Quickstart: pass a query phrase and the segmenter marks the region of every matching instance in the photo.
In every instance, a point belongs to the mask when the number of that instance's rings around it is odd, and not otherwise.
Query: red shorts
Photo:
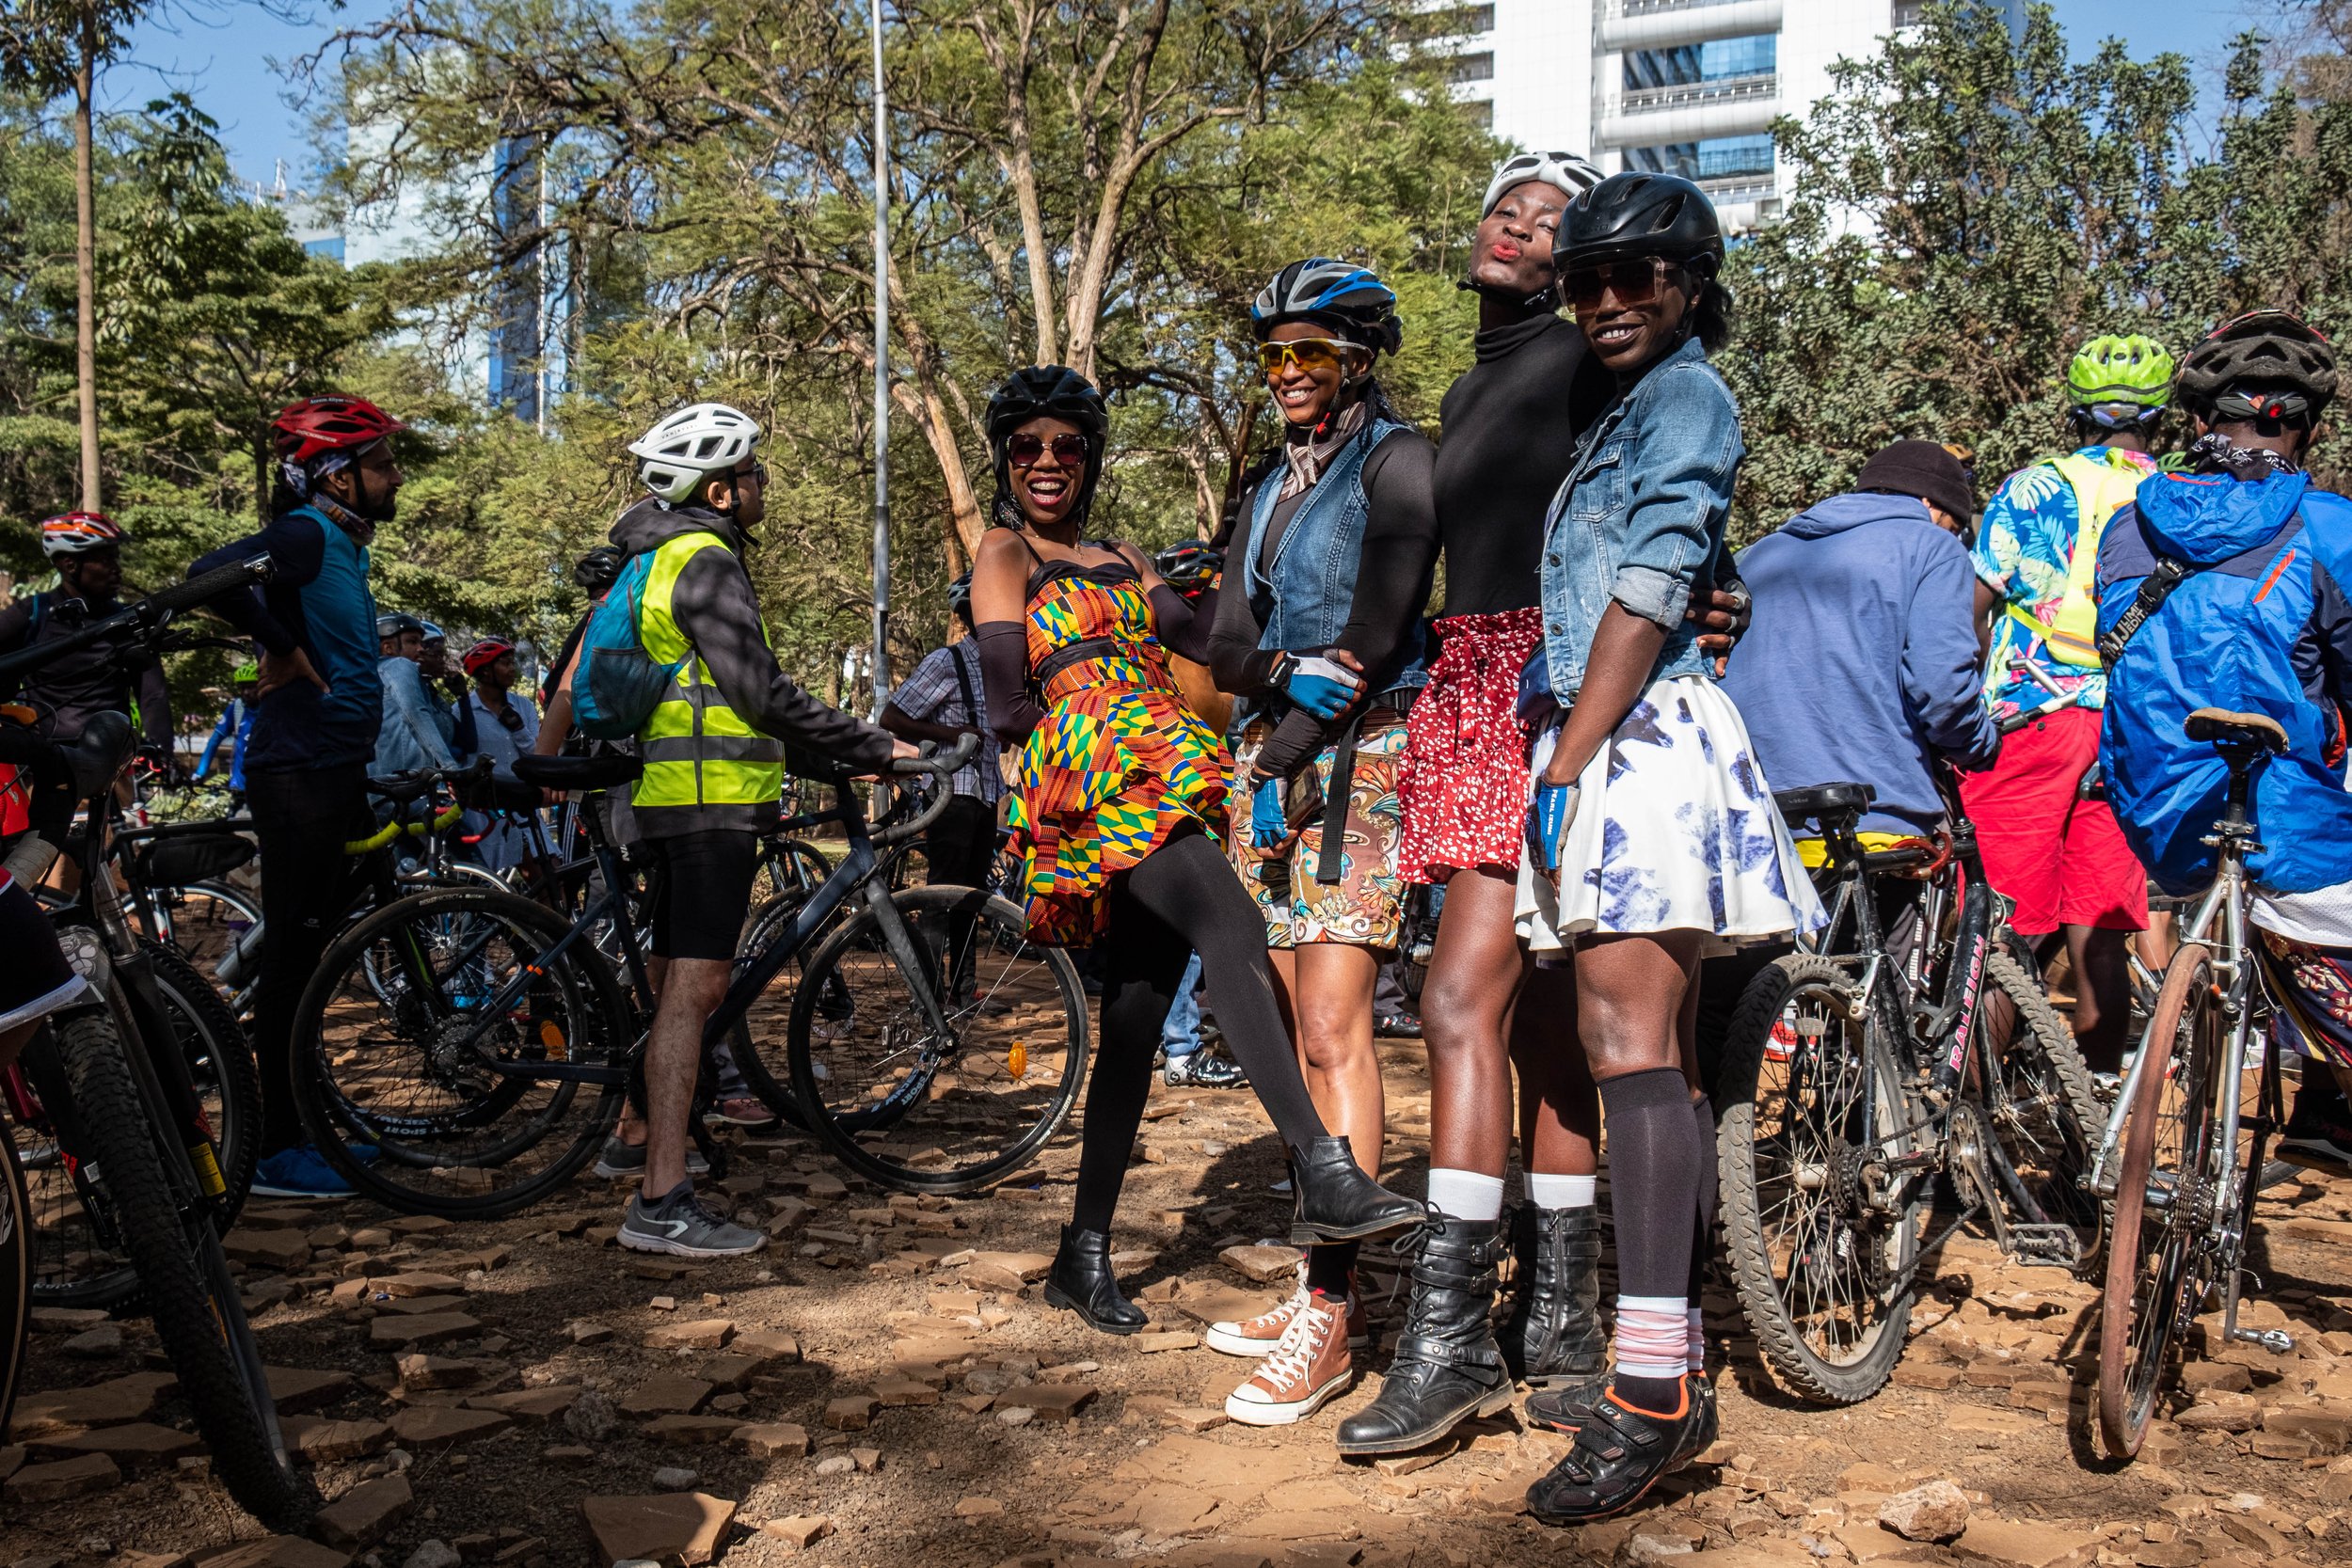
[[[2146,872],[2127,846],[2106,801],[2076,799],[2077,784],[2097,758],[2101,723],[2099,711],[2072,708],[2047,715],[2007,736],[1994,769],[1962,775],[1962,801],[1977,831],[1990,882],[2017,904],[2010,925],[2021,934],[2039,938],[2068,925],[2134,932],[2147,927],[2149,914]]]
[[[1397,864],[1407,881],[1441,883],[1456,869],[1488,864],[1515,871],[1521,857],[1528,796],[1528,733],[1515,716],[1519,677],[1542,634],[1542,611],[1533,608],[1496,614],[1444,617],[1435,623],[1438,652],[1428,682],[1407,716],[1407,747],[1397,787],[1404,819]]]

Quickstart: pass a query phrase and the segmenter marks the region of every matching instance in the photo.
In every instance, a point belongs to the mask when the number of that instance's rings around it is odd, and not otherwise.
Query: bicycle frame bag
[[[232,831],[178,833],[154,838],[139,847],[133,860],[134,875],[141,883],[152,887],[180,887],[222,877],[251,861],[257,852],[254,842]]]
[[[582,636],[572,684],[574,721],[584,735],[594,739],[615,740],[636,736],[671,687],[682,661],[656,660],[645,648],[639,629],[642,602],[655,555],[646,550],[629,557],[602,603],[594,609]]]

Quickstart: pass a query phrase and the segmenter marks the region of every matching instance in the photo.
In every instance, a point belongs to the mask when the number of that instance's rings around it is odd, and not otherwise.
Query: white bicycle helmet
[[[697,403],[665,417],[627,449],[641,460],[640,475],[646,487],[660,499],[674,505],[690,498],[708,474],[734,468],[754,451],[762,432],[756,422],[738,409],[717,403]]]
[[[1536,181],[1552,186],[1571,199],[1599,183],[1604,175],[1583,158],[1567,151],[1535,151],[1518,154],[1505,161],[1496,171],[1486,193],[1481,211],[1481,222],[1490,215],[1505,193],[1518,184]]]

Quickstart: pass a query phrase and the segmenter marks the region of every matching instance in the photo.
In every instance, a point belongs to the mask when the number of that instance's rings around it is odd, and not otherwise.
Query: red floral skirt
[[[1521,857],[1529,780],[1528,732],[1515,715],[1520,675],[1541,637],[1541,610],[1530,608],[1496,614],[1444,617],[1434,623],[1438,650],[1429,681],[1407,715],[1407,745],[1398,785],[1404,818],[1399,866],[1409,880],[1442,883],[1458,868],[1489,865],[1515,872]]]

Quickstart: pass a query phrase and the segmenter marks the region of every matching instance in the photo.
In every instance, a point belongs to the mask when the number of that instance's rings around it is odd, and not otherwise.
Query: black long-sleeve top
[[[1417,622],[1429,594],[1438,541],[1431,481],[1437,453],[1428,439],[1413,430],[1399,430],[1385,436],[1365,459],[1361,477],[1370,509],[1348,619],[1332,645],[1355,655],[1371,679],[1382,679]],[[1268,606],[1253,605],[1239,561],[1231,561],[1219,596],[1206,660],[1220,689],[1246,697],[1263,692],[1280,651],[1260,648]],[[1305,765],[1346,726],[1347,715],[1328,722],[1295,705],[1278,721],[1254,768],[1260,778],[1285,778]],[[1281,538],[1312,489],[1277,503],[1261,547],[1260,570],[1271,563]],[[1239,517],[1251,517],[1257,499],[1255,489],[1242,498]],[[1284,470],[1277,467],[1260,484],[1280,484]],[[1247,548],[1247,526],[1234,534]]]

